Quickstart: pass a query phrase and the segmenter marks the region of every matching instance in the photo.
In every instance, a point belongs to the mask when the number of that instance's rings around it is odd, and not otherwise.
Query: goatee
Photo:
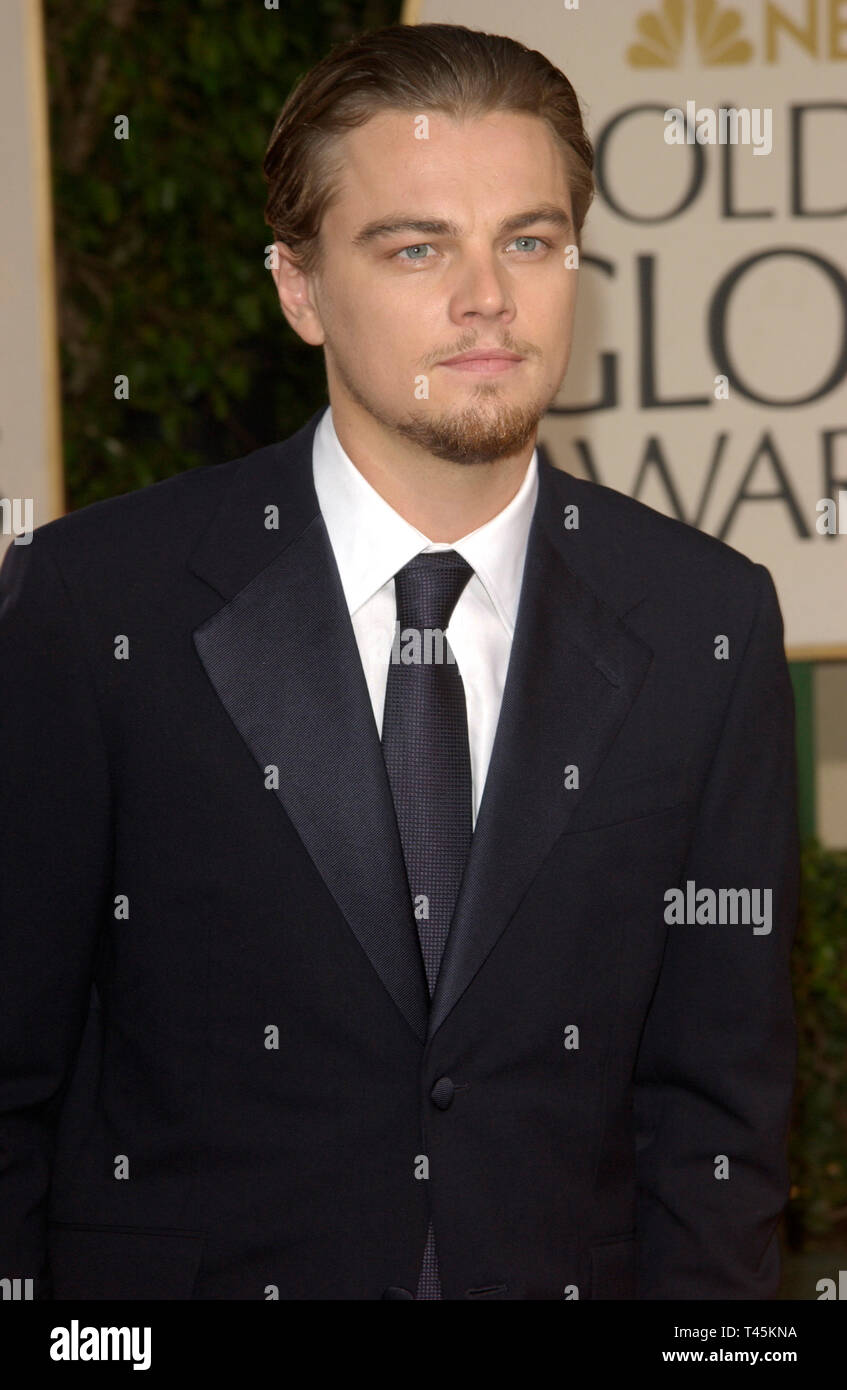
[[[534,402],[530,404],[502,404],[490,410],[471,405],[452,413],[414,415],[394,422],[393,429],[429,454],[457,464],[471,465],[489,463],[518,454],[533,438],[546,407]]]

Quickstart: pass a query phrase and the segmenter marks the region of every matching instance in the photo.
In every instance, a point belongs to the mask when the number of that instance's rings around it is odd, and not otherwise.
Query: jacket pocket
[[[173,1300],[190,1299],[198,1274],[204,1247],[204,1235],[200,1232],[153,1230],[125,1227],[114,1227],[53,1221],[48,1223],[48,1256],[54,1299],[134,1299]]]
[[[590,1249],[591,1265],[591,1298],[605,1300],[635,1300],[636,1259],[636,1237],[632,1235],[604,1240],[591,1245]]]
[[[576,808],[564,834],[575,834],[610,827],[676,809],[692,801],[691,789],[678,772],[672,772],[631,778],[613,782],[596,780],[586,789],[584,798]]]

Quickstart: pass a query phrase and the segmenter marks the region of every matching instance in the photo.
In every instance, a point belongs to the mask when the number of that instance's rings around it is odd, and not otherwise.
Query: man
[[[788,964],[797,900],[793,712],[777,596],[766,568],[618,493],[553,470],[534,449],[538,425],[569,362],[581,228],[591,194],[591,154],[572,87],[544,58],[506,39],[438,25],[380,30],[337,49],[304,79],[283,110],[266,155],[275,284],[287,322],[325,354],[330,405],[284,443],[88,508],[36,530],[31,547],[11,548],[3,570],[2,1053],[2,1274],[36,1279],[39,1297],[214,1299],[745,1299],[775,1296],[795,1046]]]

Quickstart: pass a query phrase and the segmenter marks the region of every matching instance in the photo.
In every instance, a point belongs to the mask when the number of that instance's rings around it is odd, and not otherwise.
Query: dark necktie
[[[394,803],[430,995],[432,997],[473,833],[472,783],[465,696],[461,676],[443,632],[473,569],[456,551],[420,553],[395,575],[396,615],[398,625],[388,671],[382,730],[382,747]],[[436,1300],[442,1297],[431,1221],[415,1298]]]

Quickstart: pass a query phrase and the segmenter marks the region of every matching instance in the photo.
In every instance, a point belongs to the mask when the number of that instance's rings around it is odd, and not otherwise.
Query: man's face
[[[285,315],[306,341],[324,344],[331,404],[358,415],[363,411],[391,435],[399,434],[433,455],[462,464],[512,457],[534,439],[537,423],[556,394],[568,364],[578,273],[568,264],[576,238],[564,156],[545,122],[531,115],[503,111],[455,123],[439,113],[428,116],[428,139],[417,138],[421,117],[395,110],[381,113],[342,137],[344,159],[340,196],[325,214],[321,230],[323,257],[318,272],[300,281],[300,303],[290,297],[297,278],[284,270],[275,274]],[[481,349],[510,350],[519,360],[444,365],[447,359]]]

